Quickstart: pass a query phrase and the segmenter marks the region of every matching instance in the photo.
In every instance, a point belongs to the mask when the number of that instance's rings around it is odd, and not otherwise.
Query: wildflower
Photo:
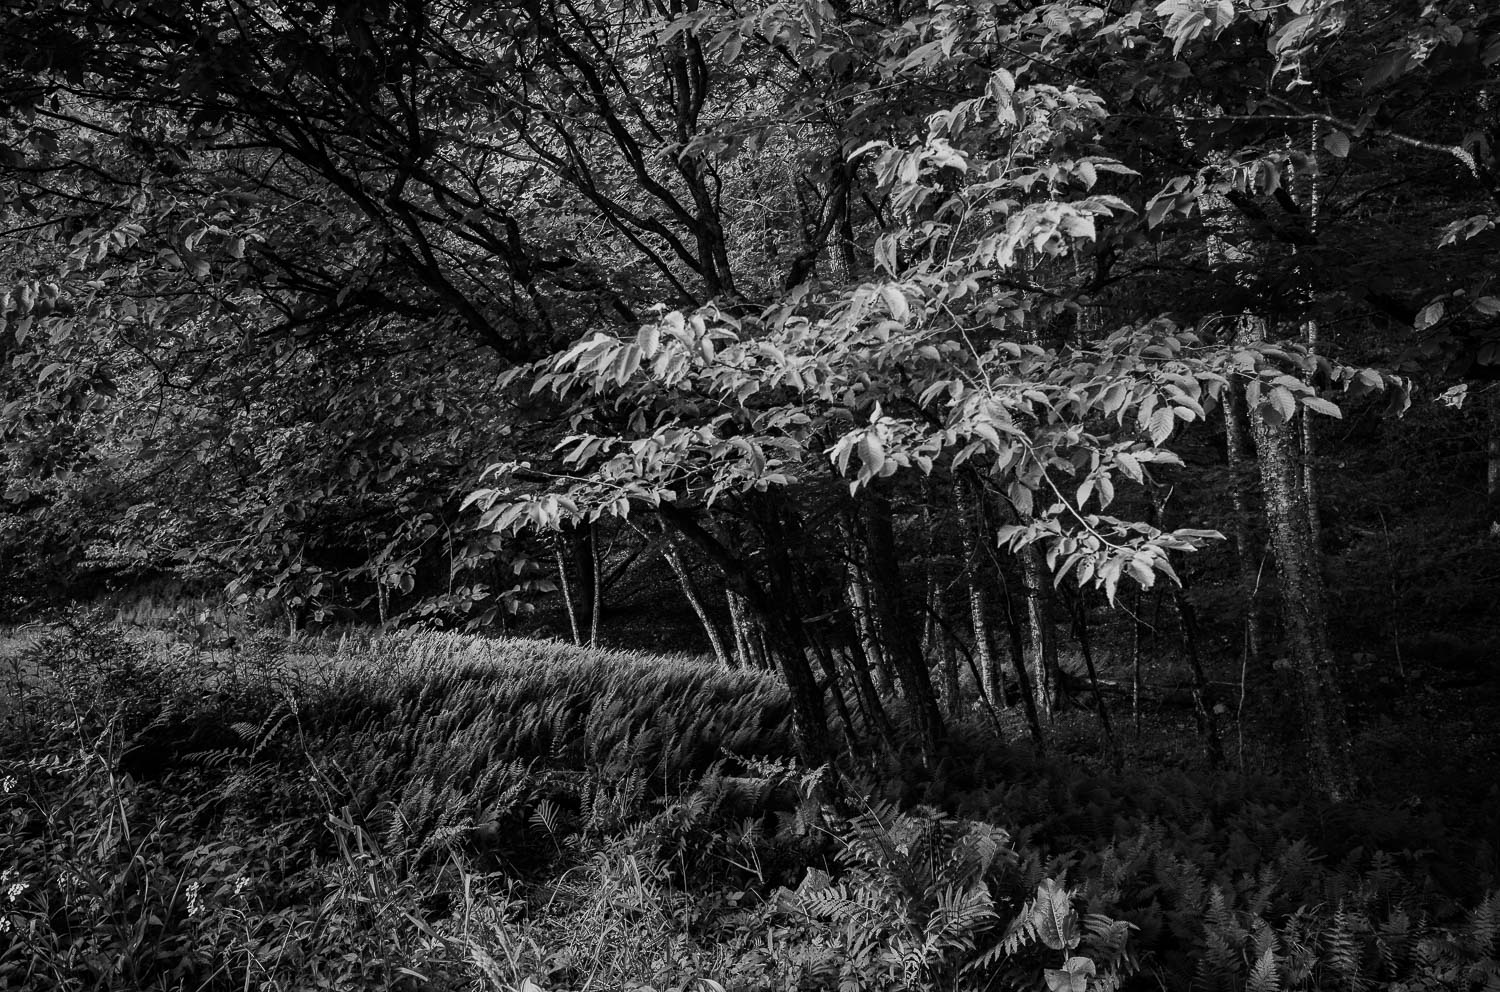
[[[2,871],[0,871],[0,887],[6,886],[15,875],[16,873],[15,869],[11,867],[7,867]]]
[[[187,912],[190,917],[199,915],[203,911],[204,906],[199,894],[200,886],[199,882],[194,881],[188,885],[186,892],[187,900]]]
[[[6,776],[4,779],[0,779],[0,794],[8,794],[15,790],[16,784],[16,779],[12,776]]]
[[[7,933],[12,927],[12,922],[8,916],[0,916],[0,934]]]
[[[236,880],[233,889],[233,895],[237,897],[246,889],[250,886],[250,879],[244,875],[239,875]]]
[[[17,899],[28,887],[27,883],[21,882],[17,882],[10,885],[7,891],[7,897],[9,902],[14,903]]]

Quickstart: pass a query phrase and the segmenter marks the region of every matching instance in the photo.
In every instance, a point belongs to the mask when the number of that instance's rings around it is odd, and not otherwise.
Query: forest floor
[[[245,639],[232,650],[198,651],[174,633],[77,619],[69,629],[12,631],[0,639],[0,678],[24,678],[26,705],[0,713],[0,870],[17,890],[0,909],[0,988],[486,988],[512,990],[1041,989],[1076,973],[1076,989],[1238,987],[1328,988],[1478,989],[1500,973],[1497,808],[1492,775],[1498,698],[1493,685],[1441,685],[1431,670],[1412,668],[1395,694],[1375,684],[1352,700],[1371,796],[1355,804],[1322,804],[1274,766],[1295,752],[1273,707],[1228,734],[1230,769],[1209,771],[1189,709],[1152,706],[1136,731],[1128,706],[1115,706],[1124,762],[1110,769],[1090,710],[1065,711],[1053,731],[1053,758],[999,742],[986,712],[957,714],[955,754],[935,768],[892,753],[815,774],[792,761],[784,695],[774,677],[720,670],[689,658],[431,634]],[[1145,672],[1152,685],[1176,678],[1166,662]],[[1003,714],[1007,735],[1020,736],[1018,716]]]

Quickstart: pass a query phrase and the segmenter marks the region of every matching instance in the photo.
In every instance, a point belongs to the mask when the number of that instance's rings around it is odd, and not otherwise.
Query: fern
[[[1246,992],[1281,992],[1282,985],[1273,947],[1267,946],[1257,959],[1250,972],[1246,986]]]
[[[1496,940],[1500,937],[1500,890],[1489,893],[1470,914],[1467,927],[1467,936],[1471,949],[1475,954],[1494,957],[1500,950]]]
[[[1353,929],[1355,918],[1341,907],[1333,916],[1329,929],[1324,936],[1323,963],[1340,985],[1351,992],[1362,992],[1367,983],[1362,973],[1361,952]]]

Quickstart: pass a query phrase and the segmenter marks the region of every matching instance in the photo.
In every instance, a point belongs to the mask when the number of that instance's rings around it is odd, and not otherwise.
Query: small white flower
[[[239,875],[236,880],[233,889],[233,895],[237,897],[246,889],[250,886],[250,879],[244,875]]]
[[[7,897],[9,902],[14,903],[19,896],[27,889],[28,885],[23,882],[18,882],[10,885],[7,891]]]
[[[3,779],[0,779],[0,794],[9,794],[16,788],[16,779],[12,776],[7,776]]]
[[[7,916],[0,916],[0,933],[7,933],[12,927],[11,919]]]

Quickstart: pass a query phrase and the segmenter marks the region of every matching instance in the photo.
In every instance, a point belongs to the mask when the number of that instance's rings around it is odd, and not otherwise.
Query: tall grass
[[[302,715],[308,727],[354,733],[397,727],[450,743],[467,738],[476,749],[467,763],[520,760],[569,769],[596,768],[615,773],[633,770],[670,784],[699,772],[726,755],[777,756],[790,751],[790,709],[785,689],[775,677],[759,671],[731,670],[688,656],[655,656],[605,649],[581,648],[555,641],[520,639],[495,640],[450,634],[415,633],[384,636],[363,645],[346,645],[334,658],[333,678]]]
[[[431,634],[349,639],[313,662],[306,645],[253,639],[233,651],[205,652],[84,617],[43,637],[13,669],[26,674],[26,705],[0,718],[0,989],[531,988],[564,975],[597,989],[671,982],[684,989],[683,974],[711,974],[715,953],[688,936],[659,857],[584,827],[630,828],[653,815],[646,782],[677,780],[731,748],[772,754],[786,735],[786,703],[769,677],[721,671],[688,658],[650,659],[539,642],[501,643]],[[546,924],[526,922],[524,878],[552,878]]]

